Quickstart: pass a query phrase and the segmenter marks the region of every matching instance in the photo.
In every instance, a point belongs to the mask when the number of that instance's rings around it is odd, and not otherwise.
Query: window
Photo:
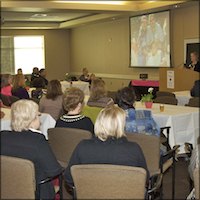
[[[3,50],[4,54],[1,53],[1,59],[2,73],[16,73],[18,68],[22,68],[24,74],[31,74],[32,72],[33,67],[44,68],[45,68],[44,44],[44,37],[42,36],[13,36],[15,37],[7,37],[8,42],[8,38],[10,38],[10,43],[6,43],[6,38],[5,36],[3,40],[5,45],[1,45],[1,50]],[[7,53],[9,49],[9,53],[7,56],[6,52],[7,50]]]

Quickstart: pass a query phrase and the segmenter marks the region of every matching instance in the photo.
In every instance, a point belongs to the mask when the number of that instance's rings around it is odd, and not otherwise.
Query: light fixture
[[[75,0],[73,1],[55,1],[53,2],[60,3],[69,3],[84,4],[95,4],[110,5],[123,5],[127,3],[124,1],[99,1],[101,0],[97,1],[83,1],[85,0],[81,1],[77,1]]]
[[[47,14],[41,13],[37,14],[35,14],[30,17],[32,18],[40,18],[47,17]]]

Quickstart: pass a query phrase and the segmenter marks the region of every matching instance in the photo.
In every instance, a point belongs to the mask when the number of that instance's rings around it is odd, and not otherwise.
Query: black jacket
[[[27,159],[33,162],[35,167],[36,179],[36,183],[48,177],[54,176],[58,174],[63,170],[57,161],[50,147],[43,134],[37,133],[30,131],[14,132],[16,131],[1,131],[1,155],[3,155]],[[52,184],[53,183],[46,183],[42,185],[40,193],[40,197],[43,199],[54,199],[55,195],[54,188]],[[39,198],[38,193],[38,187],[36,190],[36,197]],[[14,165],[13,168],[14,170]]]
[[[192,89],[190,90],[191,96],[196,97],[200,97],[200,80],[196,80]]]
[[[71,166],[81,164],[109,164],[129,166],[141,167],[147,170],[147,177],[149,177],[149,174],[144,156],[142,151],[139,145],[133,142],[129,142],[125,137],[118,139],[114,139],[110,138],[105,141],[104,142],[95,137],[94,138],[87,140],[83,140],[78,144],[73,153],[69,162],[69,164],[65,172],[65,178],[66,182],[70,185],[73,185],[73,182],[70,171]]]

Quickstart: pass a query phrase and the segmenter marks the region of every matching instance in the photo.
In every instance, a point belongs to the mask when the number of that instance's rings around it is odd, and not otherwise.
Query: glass
[[[162,104],[160,104],[160,112],[164,112],[164,105]]]

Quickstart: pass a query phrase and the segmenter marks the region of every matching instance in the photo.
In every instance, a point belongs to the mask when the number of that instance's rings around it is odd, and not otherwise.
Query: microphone
[[[175,67],[177,68],[184,68],[182,67],[187,65],[183,62],[182,62]]]

